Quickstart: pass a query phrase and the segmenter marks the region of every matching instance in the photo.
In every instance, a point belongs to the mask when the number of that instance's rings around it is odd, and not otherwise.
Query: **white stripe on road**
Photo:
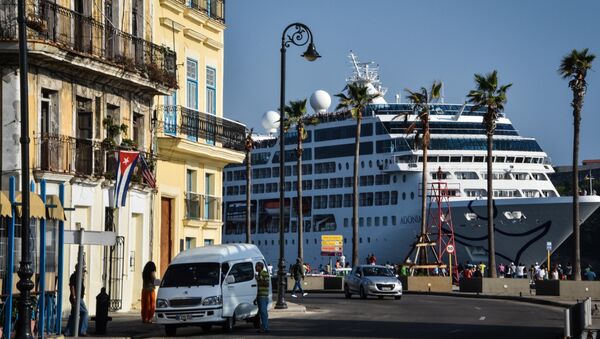
[[[482,316],[478,319],[481,321],[485,320],[487,318],[484,316]]]

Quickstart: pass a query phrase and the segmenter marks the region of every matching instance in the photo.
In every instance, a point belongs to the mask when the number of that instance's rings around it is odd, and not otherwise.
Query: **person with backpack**
[[[296,262],[292,267],[292,271],[291,274],[295,281],[295,284],[292,290],[292,292],[291,296],[297,299],[297,295],[295,293],[297,289],[298,289],[300,293],[304,296],[305,296],[309,293],[304,292],[303,288],[302,287],[302,280],[303,280],[305,276],[305,271],[304,266],[302,263],[302,259],[297,257]]]

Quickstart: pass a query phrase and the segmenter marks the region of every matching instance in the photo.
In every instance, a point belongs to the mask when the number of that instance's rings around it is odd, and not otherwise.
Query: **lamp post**
[[[280,101],[279,142],[280,146],[279,153],[279,228],[280,235],[279,240],[279,246],[278,281],[278,288],[277,301],[275,307],[277,309],[286,309],[287,305],[284,298],[285,292],[285,287],[284,280],[286,277],[284,253],[284,220],[285,180],[284,176],[285,156],[284,124],[285,114],[285,65],[286,49],[292,45],[301,46],[308,45],[306,50],[302,55],[307,61],[314,61],[320,57],[314,45],[312,32],[306,25],[297,22],[287,26],[282,33],[281,51],[281,71],[280,94]]]
[[[25,0],[18,0],[18,7],[19,54],[20,78],[20,98],[21,132],[20,140],[21,146],[21,194],[22,198],[21,235],[21,259],[18,272],[19,280],[17,287],[20,292],[20,294],[17,304],[19,317],[16,326],[16,338],[33,338],[31,330],[31,311],[33,306],[30,292],[34,285],[30,278],[33,274],[32,265],[30,231],[29,166],[29,148],[30,140],[29,136],[28,103],[28,78],[27,41],[27,34],[25,8]]]

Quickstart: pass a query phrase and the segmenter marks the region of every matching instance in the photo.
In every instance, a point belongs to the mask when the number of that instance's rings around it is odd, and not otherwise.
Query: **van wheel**
[[[175,336],[177,331],[177,326],[175,325],[165,325],[165,332],[166,336],[171,337]]]
[[[232,332],[234,328],[235,324],[235,315],[234,315],[231,317],[226,318],[226,319],[223,325],[223,330],[226,332]]]
[[[350,299],[351,298],[352,294],[349,289],[348,285],[344,285],[344,294],[347,299]]]
[[[258,314],[252,318],[253,326],[255,329],[259,329],[260,327],[260,318]]]
[[[212,326],[211,324],[204,324],[206,325],[201,325],[202,330],[205,332],[209,332],[211,330]]]
[[[364,287],[361,286],[360,289],[360,298],[362,299],[366,299],[367,297],[367,295],[364,290]]]

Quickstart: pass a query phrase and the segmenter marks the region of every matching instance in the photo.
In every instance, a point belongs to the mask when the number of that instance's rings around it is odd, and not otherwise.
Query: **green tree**
[[[296,150],[297,162],[297,208],[298,256],[303,262],[303,221],[302,180],[302,160],[303,150],[302,145],[303,141],[308,136],[304,126],[310,124],[314,124],[317,122],[312,119],[308,119],[306,115],[307,111],[306,106],[307,100],[290,101],[289,105],[284,108],[288,119],[285,120],[286,126],[285,125],[286,130],[295,125],[297,134],[297,146]]]
[[[422,147],[422,176],[421,199],[421,216],[420,237],[423,241],[426,232],[427,214],[427,201],[428,179],[429,175],[428,170],[428,151],[430,140],[429,115],[430,111],[430,104],[440,98],[442,83],[435,80],[430,89],[421,87],[419,91],[413,91],[406,88],[407,95],[412,107],[412,114],[415,115],[414,121],[406,130],[406,135],[416,131],[415,138],[415,147]],[[408,120],[408,114],[404,114],[405,120]]]
[[[364,109],[370,104],[372,100],[380,96],[379,93],[373,94],[369,94],[365,83],[348,83],[344,89],[345,93],[344,92],[334,95],[339,98],[339,103],[336,109],[344,109],[351,113],[351,114],[356,121],[355,142],[354,162],[353,169],[353,206],[352,223],[353,227],[352,252],[352,264],[354,268],[359,264],[358,249],[358,184],[359,170],[358,168],[360,152],[360,140],[361,126]]]
[[[583,106],[584,97],[586,93],[587,87],[586,79],[587,71],[591,69],[595,55],[588,53],[588,49],[586,48],[579,51],[574,49],[562,59],[558,73],[565,79],[569,79],[569,86],[572,91],[573,97],[571,104],[573,111],[574,126],[573,143],[573,156],[572,160],[573,172],[572,180],[573,190],[573,209],[572,222],[574,238],[575,243],[573,257],[573,274],[574,280],[581,280],[581,246],[579,210],[579,193],[578,172],[579,140],[581,117],[581,113]]]
[[[487,142],[487,196],[488,250],[488,271],[491,278],[497,278],[495,259],[494,224],[493,207],[493,170],[492,166],[493,162],[493,137],[496,127],[496,123],[500,113],[504,110],[504,106],[507,100],[506,92],[513,84],[498,86],[498,80],[497,71],[495,70],[485,75],[475,74],[474,76],[476,88],[468,93],[468,101],[473,104],[471,111],[486,107],[486,112],[483,118],[483,124],[486,130]]]

